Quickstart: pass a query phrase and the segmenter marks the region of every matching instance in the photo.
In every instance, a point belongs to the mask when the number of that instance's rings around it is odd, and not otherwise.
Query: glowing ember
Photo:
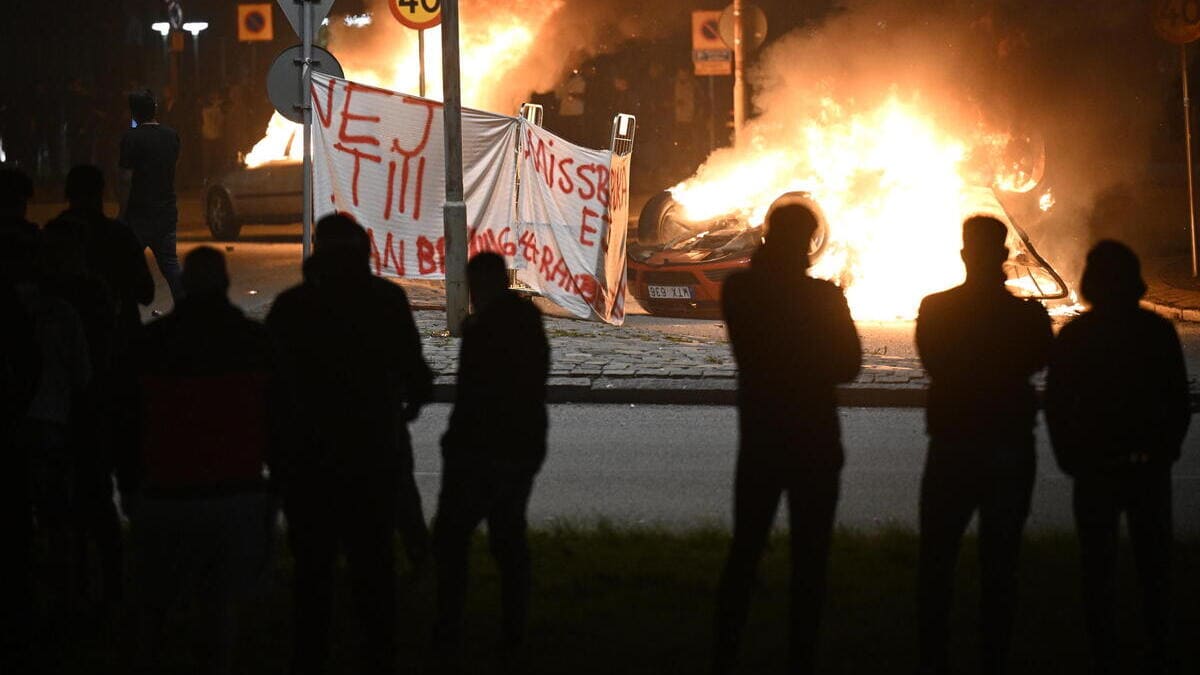
[[[562,0],[540,3],[493,2],[472,4],[487,15],[474,20],[469,5],[464,12],[461,28],[461,46],[462,98],[465,106],[513,113],[513,101],[505,99],[505,90],[498,85],[530,54],[544,25],[563,5]],[[407,93],[417,93],[419,89],[419,73],[416,32],[403,31],[398,40],[389,40],[383,49],[365,49],[350,43],[340,50],[336,35],[329,47],[342,63],[348,79]],[[246,167],[255,167],[273,161],[295,162],[302,160],[302,144],[299,134],[300,126],[286,120],[276,113],[269,122],[266,134],[245,157]],[[429,98],[441,99],[441,35],[440,28],[425,30],[426,52],[426,84]]]
[[[1048,212],[1055,205],[1056,200],[1051,190],[1047,190],[1039,199],[1039,207],[1041,211]]]

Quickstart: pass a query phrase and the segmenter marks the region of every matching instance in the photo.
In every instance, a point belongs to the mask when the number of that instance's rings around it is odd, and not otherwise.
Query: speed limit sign
[[[1170,42],[1178,44],[1185,44],[1200,38],[1200,0],[1156,0],[1153,10],[1153,15],[1155,27],[1160,36]]]
[[[394,17],[403,25],[416,30],[422,30],[434,27],[441,23],[441,0],[388,0],[390,9]]]

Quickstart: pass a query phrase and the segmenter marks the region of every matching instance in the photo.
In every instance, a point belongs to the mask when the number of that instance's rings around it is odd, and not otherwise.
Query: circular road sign
[[[246,30],[253,34],[257,34],[263,31],[267,24],[267,20],[262,12],[256,9],[246,12],[243,21],[243,25]]]
[[[1185,44],[1200,38],[1200,0],[1156,0],[1153,6],[1153,18],[1155,27],[1160,36],[1170,42],[1177,44]]]
[[[441,0],[387,0],[392,14],[400,23],[409,28],[419,30],[433,28],[441,23],[441,14],[442,4]]]
[[[767,33],[767,18],[760,8],[749,3],[743,3],[743,38],[747,50],[753,51],[759,48],[765,40]],[[729,5],[722,13],[719,22],[720,36],[730,49],[734,49],[734,23],[733,6]]]
[[[274,60],[267,76],[267,89],[268,97],[275,109],[285,118],[296,123],[303,123],[302,104],[299,80],[301,76],[302,46],[296,45],[285,49]],[[334,56],[323,48],[313,44],[313,71],[339,78],[345,77],[340,64]]]

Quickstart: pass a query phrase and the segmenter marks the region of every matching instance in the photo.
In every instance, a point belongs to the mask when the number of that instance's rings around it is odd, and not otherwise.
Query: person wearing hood
[[[818,226],[817,215],[807,203],[786,198],[775,202],[768,214],[766,240],[749,269],[729,276],[723,288],[723,310],[738,370],[739,447],[734,488],[734,535],[718,589],[713,673],[732,672],[747,615],[756,567],[765,547],[781,496],[786,492],[792,547],[790,655],[792,673],[815,673],[818,630],[826,581],[826,569],[843,460],[835,387],[856,377],[861,364],[861,345],[842,291],[835,284],[808,276],[810,244]]]
[[[1108,240],[1097,243],[1088,254],[1080,291],[1091,309],[1062,328],[1052,350],[1047,380],[1046,415],[1056,458],[1061,469],[1074,479],[1074,510],[1080,544],[1086,625],[1096,673],[1118,673],[1116,614],[1116,564],[1120,515],[1127,517],[1141,587],[1147,640],[1147,673],[1168,672],[1170,615],[1172,528],[1172,465],[1178,460],[1191,417],[1187,374],[1179,339],[1172,322],[1138,306],[1146,290],[1136,255],[1122,243]]]
[[[334,565],[340,550],[346,553],[353,597],[363,627],[368,673],[388,673],[396,669],[396,624],[394,550],[398,486],[405,475],[412,481],[413,455],[407,425],[432,396],[432,374],[423,358],[418,331],[404,289],[370,273],[370,243],[364,228],[343,214],[332,214],[317,222],[314,253],[304,266],[304,282],[280,294],[266,319],[276,345],[279,404],[285,419],[271,462],[272,479],[281,493],[295,565],[295,628],[294,673],[324,672],[328,660]]]

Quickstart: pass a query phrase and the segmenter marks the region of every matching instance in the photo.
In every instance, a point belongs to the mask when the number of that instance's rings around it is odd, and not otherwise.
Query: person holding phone
[[[121,169],[121,216],[138,237],[143,246],[150,248],[160,272],[168,284],[173,301],[177,302],[182,293],[180,266],[176,248],[178,214],[174,180],[180,149],[179,136],[174,130],[157,122],[157,103],[151,90],[141,90],[128,96],[133,127],[125,132],[121,140],[119,165]]]

